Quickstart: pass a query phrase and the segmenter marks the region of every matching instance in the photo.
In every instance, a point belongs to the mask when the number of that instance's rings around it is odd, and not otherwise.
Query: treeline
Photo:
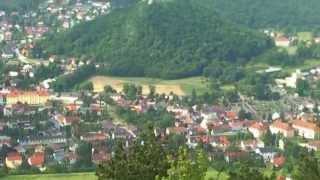
[[[9,11],[9,12],[16,11],[22,11],[26,12],[32,10],[37,10],[37,7],[38,9],[40,3],[44,2],[44,0],[0,0],[0,10]]]
[[[53,89],[58,92],[67,91],[71,90],[73,88],[77,85],[81,83],[96,72],[96,70],[95,66],[91,64],[92,65],[86,65],[81,67],[74,72],[69,74],[66,74],[59,76],[53,84]]]
[[[202,75],[203,69],[213,62],[239,63],[243,64],[273,46],[272,40],[262,34],[240,26],[236,26],[220,18],[210,5],[207,0],[173,0],[175,1],[156,2],[151,5],[141,2],[129,7],[115,10],[108,15],[86,23],[81,24],[75,27],[71,31],[54,35],[50,35],[44,40],[36,44],[40,49],[44,49],[51,54],[57,54],[68,55],[77,57],[84,56],[94,59],[100,63],[104,64],[102,72],[109,75],[124,76],[139,76],[158,77],[167,79],[180,78],[189,76]]]
[[[214,9],[218,11],[221,15],[229,19],[234,22],[254,28],[276,28],[292,30],[308,30],[320,27],[318,21],[320,17],[319,11],[320,5],[320,1],[316,0],[281,0],[283,1],[275,0],[218,0],[214,0]]]

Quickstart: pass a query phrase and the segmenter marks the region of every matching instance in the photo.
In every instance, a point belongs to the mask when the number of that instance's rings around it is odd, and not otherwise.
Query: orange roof
[[[272,161],[275,166],[279,167],[284,165],[286,160],[284,157],[280,156],[281,157],[274,157]]]
[[[267,128],[262,122],[258,122],[254,123],[249,127],[252,128],[256,129],[260,131],[264,131],[268,129]]]
[[[15,90],[17,91],[12,91],[6,96],[9,97],[25,96],[49,96],[49,93],[46,91],[19,91]]]
[[[293,129],[292,128],[290,125],[290,124],[283,122],[279,121],[281,120],[276,120],[278,121],[273,122],[271,126],[272,127],[288,131]]]
[[[10,152],[12,153],[8,153],[6,159],[9,161],[21,161],[22,159],[21,155],[17,152]]]
[[[278,37],[274,40],[277,41],[288,41],[290,40],[286,37],[282,36]]]
[[[239,116],[238,115],[236,112],[227,112],[226,114],[226,118],[231,119],[235,119]]]
[[[44,162],[45,156],[44,158],[44,153],[42,152],[38,152],[34,154],[29,158],[29,162],[31,166],[42,166]]]
[[[315,131],[319,131],[319,127],[314,123],[304,121],[297,119],[296,119],[292,121],[292,124],[295,126],[302,127],[300,128],[310,129]]]

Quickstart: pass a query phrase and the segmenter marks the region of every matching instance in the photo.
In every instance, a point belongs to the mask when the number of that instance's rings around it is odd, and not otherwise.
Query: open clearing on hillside
[[[160,94],[168,94],[172,92],[178,95],[188,95],[192,93],[192,89],[196,90],[198,94],[201,94],[208,90],[208,83],[205,77],[197,77],[187,78],[175,80],[165,80],[154,78],[126,78],[120,77],[100,76],[96,76],[89,79],[93,84],[95,92],[101,92],[106,85],[109,85],[118,91],[121,91],[123,87],[123,84],[127,83],[131,83],[141,85],[143,89],[143,94],[145,95],[149,93],[149,86],[152,85],[156,87],[156,92]]]

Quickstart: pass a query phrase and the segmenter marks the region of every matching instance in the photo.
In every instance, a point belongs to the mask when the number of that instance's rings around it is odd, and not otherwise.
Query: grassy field
[[[95,177],[94,173],[71,173],[69,174],[52,174],[34,175],[20,175],[8,176],[0,179],[7,180],[97,180],[96,175]]]
[[[313,39],[313,35],[312,32],[300,32],[296,34],[298,35],[297,36],[299,40],[304,41],[311,41]]]
[[[227,180],[228,178],[228,177],[225,173],[221,173],[218,179],[216,179],[218,175],[218,172],[215,170],[212,169],[208,171],[206,177],[206,179],[212,178],[216,180]]]
[[[204,93],[208,88],[208,83],[204,77],[197,77],[187,78],[175,80],[165,80],[154,78],[128,78],[120,77],[100,76],[96,76],[89,79],[94,85],[94,91],[99,92],[103,90],[104,86],[109,85],[113,87],[116,91],[121,91],[123,87],[123,84],[127,83],[131,83],[141,85],[143,88],[143,94],[149,94],[149,85],[155,85],[157,93],[161,94],[163,93],[168,94],[172,92],[178,95],[188,95],[192,93],[192,89],[196,90],[198,94]]]
[[[8,176],[0,179],[7,180],[97,180],[96,175],[95,177],[94,173],[71,173],[69,174],[53,174],[33,175],[18,175]],[[209,170],[207,174],[206,179],[212,178],[216,178],[218,174],[217,171],[213,170]],[[219,179],[216,180],[227,180],[228,176],[227,178],[226,174],[222,173],[219,178]]]

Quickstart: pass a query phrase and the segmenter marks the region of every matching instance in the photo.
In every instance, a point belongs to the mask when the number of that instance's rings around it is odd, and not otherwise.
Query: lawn
[[[309,59],[305,60],[303,64],[296,66],[288,67],[284,67],[282,71],[287,73],[291,73],[295,71],[296,69],[305,70],[317,67],[318,66],[320,66],[320,59]]]
[[[196,77],[186,78],[174,80],[165,80],[154,78],[133,78],[121,77],[101,76],[96,76],[89,79],[94,85],[94,91],[99,92],[103,90],[104,86],[108,85],[112,86],[115,90],[120,91],[122,90],[123,84],[127,83],[131,83],[141,85],[143,88],[143,94],[149,94],[149,85],[155,85],[157,93],[161,94],[163,93],[168,94],[172,92],[178,95],[190,95],[194,88],[198,94],[202,94],[208,90],[208,83],[206,78],[200,76]]]
[[[311,41],[313,39],[313,35],[312,32],[299,32],[298,34],[297,32],[298,39],[302,41]]]
[[[32,175],[17,175],[7,176],[3,178],[0,178],[0,179],[7,180],[97,180],[96,175],[95,177],[94,173],[70,173],[68,174],[52,174]],[[212,178],[216,178],[218,174],[218,172],[214,170],[209,170],[207,173],[206,179]],[[223,172],[217,180],[227,180],[228,176],[225,174]]]
[[[67,174],[51,174],[33,175],[18,175],[8,176],[0,179],[7,180],[97,180],[96,175],[95,177],[94,173],[69,173]]]
[[[218,172],[216,170],[212,169],[211,169],[207,172],[206,179],[209,180],[207,179],[212,178],[216,180],[227,180],[228,178],[228,177],[225,173],[221,173],[219,177],[219,179],[216,179],[218,175]]]

